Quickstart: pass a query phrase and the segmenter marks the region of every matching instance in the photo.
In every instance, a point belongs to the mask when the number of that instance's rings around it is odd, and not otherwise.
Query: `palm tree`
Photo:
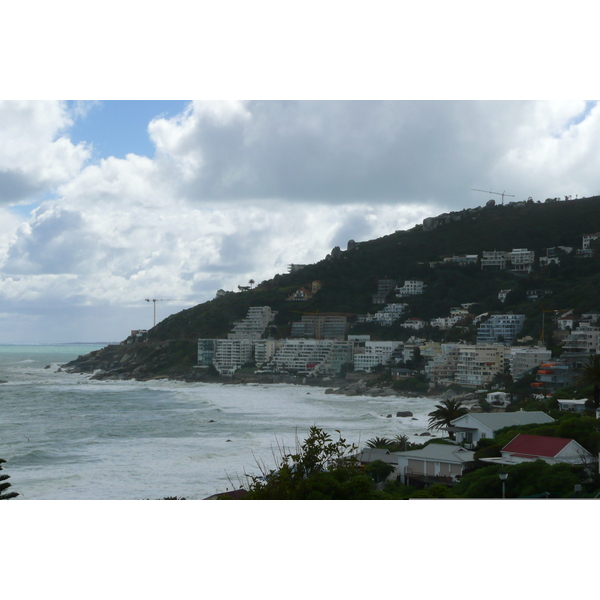
[[[409,439],[407,435],[397,435],[394,437],[393,444],[396,449],[397,447],[397,451],[405,451],[410,448],[410,444]]]
[[[392,445],[392,441],[385,437],[376,437],[371,439],[366,442],[367,447],[372,448],[388,448]]]
[[[429,414],[428,429],[441,429],[450,425],[453,420],[468,413],[468,409],[462,405],[461,400],[447,399],[440,404],[436,405],[436,409]],[[450,439],[454,439],[454,433],[450,431],[449,435]]]
[[[600,355],[592,355],[585,364],[584,364],[576,381],[578,385],[585,386],[593,386],[593,395],[594,409],[598,409],[600,405]]]
[[[248,283],[249,283],[251,290],[255,282],[253,279],[250,279]]]

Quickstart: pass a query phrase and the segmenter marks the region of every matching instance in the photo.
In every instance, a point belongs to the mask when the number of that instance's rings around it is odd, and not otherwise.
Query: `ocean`
[[[17,500],[48,499],[57,500],[74,499],[101,500],[158,499],[168,496],[202,499],[216,493],[238,488],[248,474],[260,475],[259,464],[274,467],[281,447],[294,448],[296,436],[303,441],[312,425],[320,426],[337,439],[337,429],[347,441],[364,448],[366,441],[376,436],[407,435],[411,441],[424,441],[420,434],[427,431],[427,417],[437,400],[424,398],[378,398],[325,394],[325,388],[282,384],[212,384],[165,381],[93,381],[88,375],[59,373],[60,365],[102,346],[75,344],[38,346],[0,346],[0,388],[0,457],[6,460],[2,472],[10,476],[11,490],[20,494]],[[415,417],[396,418],[395,413],[411,410]]]

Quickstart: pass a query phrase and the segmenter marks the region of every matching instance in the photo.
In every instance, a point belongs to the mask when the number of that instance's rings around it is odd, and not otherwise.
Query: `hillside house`
[[[485,462],[507,465],[512,465],[541,460],[549,464],[565,463],[574,465],[589,464],[595,457],[574,440],[570,439],[526,434],[520,433],[501,449],[501,457],[481,458]]]
[[[546,250],[546,256],[539,257],[540,266],[544,267],[553,264],[560,265],[560,254],[563,253],[569,254],[573,251],[573,247],[559,246],[558,247],[548,248]]]
[[[463,443],[475,446],[480,439],[489,438],[494,438],[497,431],[505,427],[538,424],[550,423],[555,420],[545,413],[540,411],[520,411],[518,412],[490,413],[470,413],[462,416],[452,421],[447,431],[455,433],[457,443]]]
[[[600,238],[600,233],[595,233],[593,234],[586,234],[582,236],[582,248],[577,250],[577,256],[587,258],[593,255],[592,241],[593,242]]]
[[[508,253],[504,251],[485,251],[482,253],[481,264],[481,270],[505,270],[506,268],[508,257]]]
[[[395,288],[396,296],[398,297],[402,297],[422,294],[426,286],[424,282],[419,280],[406,280],[403,286],[398,286]]]
[[[585,405],[587,401],[586,399],[558,399],[559,410],[566,412],[581,413],[585,411],[586,409]]]
[[[452,485],[459,481],[465,469],[472,465],[474,460],[474,452],[456,445],[432,443],[421,449],[392,453],[397,458],[397,465],[396,478],[402,483],[408,485],[426,486],[438,483]]]
[[[520,249],[513,249],[509,254],[510,266],[510,270],[514,272],[530,272],[535,261],[535,252],[524,248]]]
[[[418,330],[423,329],[427,324],[427,322],[417,317],[413,317],[408,319],[403,323],[402,322],[402,327]]]

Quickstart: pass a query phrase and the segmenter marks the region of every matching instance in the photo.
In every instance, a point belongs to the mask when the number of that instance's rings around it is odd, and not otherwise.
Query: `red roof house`
[[[550,464],[560,463],[581,464],[587,462],[592,459],[592,455],[576,441],[572,439],[560,438],[526,434],[518,434],[501,450],[502,460],[493,461],[510,464],[533,461],[540,459]]]

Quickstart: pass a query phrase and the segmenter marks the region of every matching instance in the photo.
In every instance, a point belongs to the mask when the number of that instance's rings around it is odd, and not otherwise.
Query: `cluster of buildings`
[[[535,251],[525,248],[517,248],[510,251],[498,250],[482,251],[481,259],[477,254],[465,255],[455,255],[451,257],[445,257],[442,261],[430,262],[431,267],[441,264],[454,264],[462,266],[475,265],[479,262],[481,270],[507,270],[517,273],[526,273],[531,271],[536,261]],[[544,249],[544,255],[539,256],[538,263],[543,267],[553,264],[560,264],[560,254],[571,254],[574,248],[566,246],[558,246]],[[582,247],[576,250],[576,256],[582,258],[591,257],[593,253],[592,242],[600,238],[600,232],[582,235]]]
[[[292,374],[302,376],[335,376],[345,367],[355,371],[369,373],[388,366],[397,379],[422,373],[431,386],[457,384],[465,388],[480,389],[490,384],[498,374],[510,373],[514,381],[527,374],[536,373],[536,380],[531,384],[533,393],[543,395],[553,394],[559,389],[572,386],[581,366],[591,355],[600,353],[600,328],[593,325],[599,314],[589,312],[576,317],[571,311],[554,315],[553,326],[564,326],[568,316],[571,327],[563,331],[561,358],[553,359],[551,351],[543,346],[513,346],[525,320],[524,315],[480,315],[476,344],[434,342],[413,336],[407,341],[374,341],[367,335],[349,335],[348,316],[334,313],[305,314],[292,325],[290,339],[275,339],[268,336],[268,329],[277,313],[267,306],[250,308],[245,319],[235,323],[227,339],[198,339],[198,366],[206,368],[211,365],[222,375],[231,376],[246,364],[251,365],[259,372]]]
[[[478,441],[485,438],[493,439],[499,430],[506,427],[551,423],[555,420],[545,413],[540,411],[501,413],[469,413],[453,420],[446,429],[455,436],[456,445],[430,444],[423,448],[391,453],[388,449],[375,449],[365,448],[357,457],[361,464],[367,464],[376,460],[381,460],[392,466],[394,470],[389,477],[407,485],[428,485],[439,483],[451,486],[458,482],[463,474],[475,465],[474,448]],[[563,438],[525,434],[517,435],[502,448],[498,457],[480,458],[483,462],[508,466],[541,460],[549,464],[589,465],[595,457],[572,438]]]

